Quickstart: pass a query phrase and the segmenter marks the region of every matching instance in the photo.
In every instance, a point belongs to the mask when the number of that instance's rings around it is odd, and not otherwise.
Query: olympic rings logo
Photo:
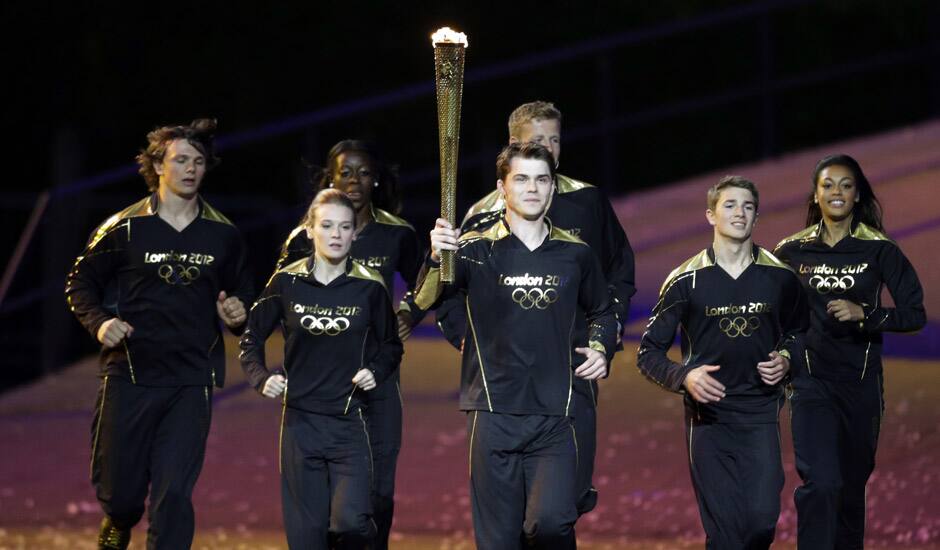
[[[345,317],[339,317],[335,318],[329,317],[316,317],[312,315],[304,315],[300,320],[301,326],[313,335],[322,335],[335,336],[348,329],[350,325],[350,321]]]
[[[173,285],[177,284],[188,285],[200,277],[201,273],[198,267],[194,266],[185,267],[180,264],[173,265],[171,264],[162,264],[158,269],[158,276],[168,284]]]
[[[833,293],[834,294],[841,294],[855,286],[855,282],[853,277],[849,275],[845,275],[841,277],[833,276],[827,276],[815,275],[809,279],[809,285],[817,290],[818,293],[823,294]]]
[[[558,298],[558,294],[556,290],[552,288],[543,290],[539,288],[534,288],[527,290],[523,288],[515,288],[512,293],[512,300],[525,310],[531,309],[534,307],[540,310],[544,310],[550,305],[556,302]]]
[[[754,331],[760,327],[760,322],[758,318],[753,316],[746,318],[741,316],[732,318],[722,318],[719,322],[719,329],[730,338],[735,338],[739,336],[748,337],[752,335]]]

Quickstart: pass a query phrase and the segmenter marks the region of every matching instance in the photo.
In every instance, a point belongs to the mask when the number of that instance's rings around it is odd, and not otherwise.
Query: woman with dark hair
[[[394,312],[381,274],[348,258],[355,227],[354,204],[338,189],[318,192],[308,211],[303,227],[316,249],[311,255],[291,263],[276,271],[249,313],[246,329],[240,340],[242,367],[251,386],[270,399],[283,395],[279,466],[281,477],[284,523],[290,548],[317,549],[335,548],[363,550],[370,547],[375,533],[371,503],[372,451],[363,411],[366,392],[370,393],[398,368],[402,353]],[[265,363],[265,341],[278,325],[285,328],[284,374],[269,372]]]
[[[313,175],[313,183],[320,190],[332,188],[343,192],[352,200],[356,219],[356,229],[349,256],[360,263],[381,273],[387,288],[392,291],[395,272],[399,273],[409,289],[413,290],[424,255],[413,227],[398,216],[401,206],[397,174],[387,166],[373,144],[359,140],[342,140],[330,149],[323,169]],[[391,377],[368,395],[366,413],[374,455],[375,474],[373,479],[375,520],[379,531],[374,543],[375,550],[386,549],[394,508],[394,488],[396,464],[401,444],[402,410],[399,375],[397,368]],[[292,231],[283,247],[277,267],[281,268],[311,254],[313,245],[302,225]],[[417,319],[402,309],[398,312],[399,334],[404,340]]]
[[[865,522],[865,486],[872,471],[883,410],[882,332],[916,332],[926,323],[923,292],[915,270],[896,243],[884,235],[881,206],[859,164],[848,155],[834,155],[823,158],[815,167],[808,204],[807,228],[781,242],[774,253],[800,274],[812,310],[802,369],[794,374],[791,389],[792,430],[797,469],[803,483],[793,494],[798,514],[798,545],[800,549],[862,548]],[[895,307],[881,305],[882,287],[888,287]]]

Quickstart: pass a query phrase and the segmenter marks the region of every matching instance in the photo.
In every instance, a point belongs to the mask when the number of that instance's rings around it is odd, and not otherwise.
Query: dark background
[[[147,192],[131,163],[152,127],[207,116],[218,118],[222,163],[205,181],[204,196],[238,224],[248,239],[259,285],[267,275],[279,245],[312,194],[300,159],[321,162],[332,143],[350,137],[374,139],[400,168],[407,217],[424,235],[438,209],[438,150],[430,32],[446,24],[468,34],[459,183],[459,212],[494,185],[493,158],[507,138],[506,119],[515,105],[536,99],[552,100],[564,113],[562,172],[598,184],[614,197],[724,166],[772,157],[795,149],[917,122],[940,115],[940,3],[925,0],[752,2],[667,0],[652,2],[276,2],[260,3],[212,2],[135,4],[34,2],[14,0],[0,8],[3,29],[4,119],[8,140],[3,178],[0,253],[10,259],[42,191],[51,193],[0,305],[0,389],[55,370],[96,348],[67,311],[62,294],[65,274],[94,225]]]

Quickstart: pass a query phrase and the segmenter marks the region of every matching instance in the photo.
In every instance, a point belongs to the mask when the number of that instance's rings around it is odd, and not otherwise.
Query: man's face
[[[556,119],[533,119],[522,125],[518,136],[514,136],[510,138],[510,143],[520,142],[525,143],[531,142],[541,145],[549,150],[552,154],[555,160],[556,168],[559,164],[561,149],[560,121]]]
[[[738,187],[726,187],[719,194],[715,208],[706,211],[706,216],[710,224],[714,227],[717,234],[729,239],[742,242],[750,239],[757,216],[756,203],[750,190]]]
[[[206,171],[206,160],[203,154],[185,139],[176,139],[168,144],[162,161],[154,163],[154,168],[159,177],[159,186],[179,196],[189,198],[195,195],[198,191]]]
[[[536,220],[547,212],[554,189],[554,184],[548,164],[542,160],[515,157],[510,162],[510,169],[504,180],[497,180],[497,186],[503,196],[508,210],[525,219],[532,221]]]

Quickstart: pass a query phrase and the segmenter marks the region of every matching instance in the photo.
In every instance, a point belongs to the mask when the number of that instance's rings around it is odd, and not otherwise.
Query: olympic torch
[[[438,116],[440,158],[441,200],[441,216],[456,227],[456,185],[460,122],[464,69],[465,50],[468,45],[466,35],[455,31],[446,26],[437,30],[431,37],[434,50],[436,91]],[[440,278],[441,282],[454,282],[454,259],[452,251],[441,251],[441,261]]]

